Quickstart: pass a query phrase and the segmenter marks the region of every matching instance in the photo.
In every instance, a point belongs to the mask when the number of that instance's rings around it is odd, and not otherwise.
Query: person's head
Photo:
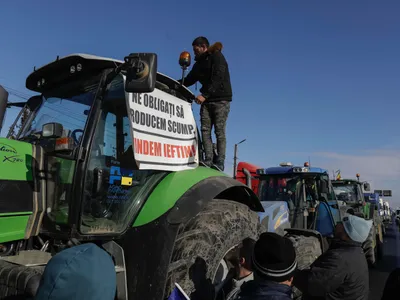
[[[267,280],[285,284],[291,285],[294,274],[297,269],[297,262],[295,249],[291,240],[275,233],[265,232],[267,233],[262,233],[255,245],[252,258],[252,266],[255,278],[258,280]]]
[[[251,259],[256,241],[255,240],[250,238],[245,238],[242,242],[239,249],[239,259],[240,277],[248,275],[252,270],[252,264]]]
[[[114,299],[116,294],[116,275],[114,263],[110,255],[103,249],[92,243],[88,243],[72,247],[61,251],[52,258],[47,265],[44,272],[36,295],[34,300],[55,300],[72,299],[105,300]]]
[[[198,37],[192,42],[193,50],[195,57],[199,57],[201,54],[205,53],[210,45],[208,39],[205,37],[201,36],[199,37]]]
[[[354,215],[349,214],[341,220],[343,222],[338,223],[335,228],[335,237],[341,240],[346,241],[352,241],[362,243],[367,239],[372,226],[372,220],[366,220],[362,218],[358,217]]]

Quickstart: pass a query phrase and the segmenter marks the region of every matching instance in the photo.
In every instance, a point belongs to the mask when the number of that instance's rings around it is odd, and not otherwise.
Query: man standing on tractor
[[[335,237],[338,239],[332,243],[330,249],[321,255],[310,267],[310,269],[305,269],[298,272],[295,277],[293,283],[297,288],[303,292],[303,299],[326,299],[333,300],[340,299],[357,300],[368,299],[369,289],[369,273],[368,266],[362,246],[362,244],[367,238],[373,222],[353,215],[349,215],[344,217],[341,223],[338,223],[335,229]]]
[[[204,163],[208,166],[213,166],[213,146],[211,134],[212,127],[214,127],[217,143],[217,151],[218,155],[216,167],[222,171],[224,170],[224,166],[226,149],[226,124],[230,109],[230,103],[232,100],[232,92],[229,69],[225,58],[221,51],[223,47],[221,43],[217,42],[210,46],[208,39],[205,37],[197,37],[192,44],[196,62],[192,69],[184,79],[183,84],[187,87],[191,86],[199,81],[202,85],[200,90],[201,94],[196,97],[196,103],[202,106],[200,111],[202,139],[205,152],[205,159]]]

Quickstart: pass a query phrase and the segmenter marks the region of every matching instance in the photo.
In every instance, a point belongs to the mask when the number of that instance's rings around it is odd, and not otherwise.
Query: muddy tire
[[[213,286],[217,271],[221,267],[220,264],[228,251],[240,244],[243,239],[250,237],[257,240],[262,231],[260,222],[257,213],[252,211],[245,205],[235,202],[227,200],[220,200],[214,199],[199,213],[193,218],[186,223],[181,225],[176,239],[173,253],[169,267],[166,288],[166,295],[169,295],[174,287],[175,282],[179,284],[191,299],[213,299],[211,295],[214,290]]]
[[[377,254],[376,240],[374,242],[374,239],[376,239],[376,232],[375,226],[372,226],[368,236],[366,240],[363,244],[363,247],[364,251],[368,264],[372,267],[376,265],[377,259]],[[375,246],[374,248],[374,244],[375,242]]]
[[[300,270],[308,268],[322,253],[320,242],[318,238],[314,237],[310,237],[291,235],[287,235],[288,238],[291,239],[296,250],[296,254],[298,265],[298,269]],[[302,294],[300,290],[293,286],[293,299],[301,299]]]

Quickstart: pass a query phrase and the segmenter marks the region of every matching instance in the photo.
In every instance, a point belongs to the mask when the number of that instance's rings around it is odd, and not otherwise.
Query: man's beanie
[[[342,222],[345,230],[350,239],[356,242],[362,243],[367,239],[372,226],[372,220],[366,220],[362,218],[350,214],[343,218]]]
[[[296,253],[292,241],[275,233],[265,232],[267,233],[262,233],[258,241],[256,242],[252,258],[253,270],[259,277],[278,282],[282,282],[290,279],[294,274],[297,269]]]

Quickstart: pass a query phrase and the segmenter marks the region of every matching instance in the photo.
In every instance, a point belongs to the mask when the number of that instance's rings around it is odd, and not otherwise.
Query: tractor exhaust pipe
[[[245,168],[243,168],[243,173],[245,174],[246,178],[246,184],[251,190],[252,186],[252,180],[250,171]]]
[[[1,132],[3,125],[3,124],[5,117],[7,105],[8,97],[8,93],[1,85],[0,87],[0,132]]]

